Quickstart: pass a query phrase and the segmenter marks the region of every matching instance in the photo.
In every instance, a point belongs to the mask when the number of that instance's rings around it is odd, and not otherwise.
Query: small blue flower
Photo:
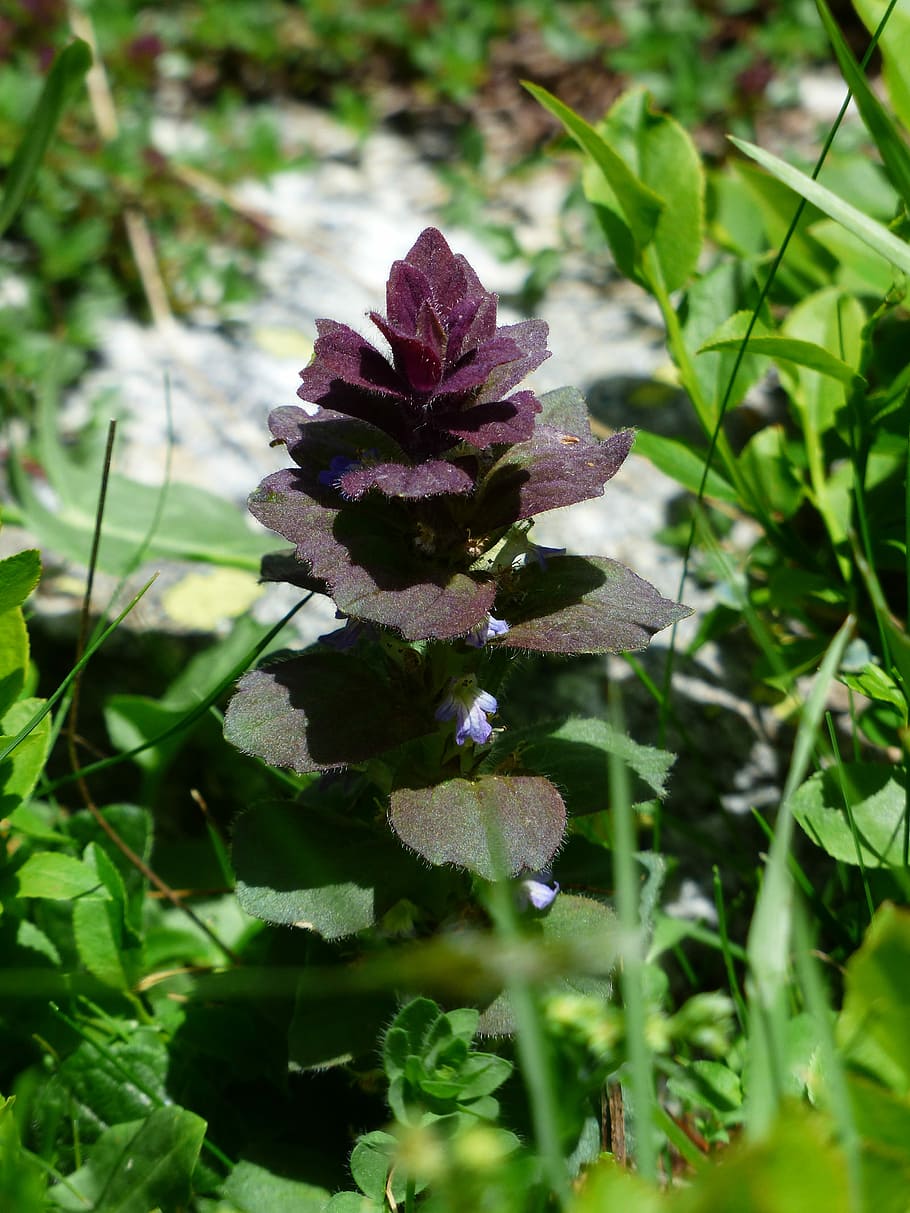
[[[554,881],[547,883],[550,879],[545,880],[536,878],[546,874],[541,873],[528,877],[520,881],[520,897],[523,902],[537,910],[546,910],[553,902],[561,889],[559,883]]]
[[[469,738],[477,744],[486,744],[492,733],[492,728],[487,719],[487,715],[498,711],[498,704],[493,696],[479,687],[473,675],[452,679],[448,693],[435,712],[435,719],[442,721],[456,719],[455,741],[462,746]]]
[[[485,619],[471,629],[465,638],[465,642],[471,647],[480,648],[492,638],[503,635],[509,631],[509,626],[505,621],[496,619],[492,615],[488,614]]]

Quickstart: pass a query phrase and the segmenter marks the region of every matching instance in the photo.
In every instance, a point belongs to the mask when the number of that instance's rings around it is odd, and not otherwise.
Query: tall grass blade
[[[752,1079],[746,1111],[746,1124],[750,1135],[756,1138],[766,1135],[782,1097],[786,1057],[787,989],[790,948],[793,925],[793,888],[788,864],[793,833],[792,796],[806,776],[829,689],[856,623],[854,616],[848,616],[829,646],[803,710],[762,883],[748,937],[750,1013],[749,1058]]]
[[[754,160],[775,177],[837,222],[903,273],[910,274],[910,246],[891,233],[885,226],[870,217],[804,173],[762,148],[729,135],[734,145],[747,156]]]
[[[842,73],[866,127],[881,155],[892,184],[901,196],[906,207],[910,211],[910,153],[893,120],[868,84],[828,7],[825,0],[816,0],[821,19],[838,60]],[[892,0],[884,18],[888,19],[898,0]]]
[[[24,134],[7,172],[5,186],[0,203],[0,237],[4,233],[27,197],[47,148],[66,106],[75,90],[91,66],[92,59],[88,45],[79,39],[68,46],[56,57],[35,107],[28,118]]]
[[[657,1177],[657,1157],[653,1129],[657,1113],[652,1054],[645,1034],[646,1008],[643,980],[645,946],[640,912],[635,815],[633,811],[627,767],[619,755],[612,752],[609,756],[609,780],[610,804],[613,821],[613,853],[616,902],[622,942],[622,961],[621,982],[629,1058],[629,1086],[634,1117],[637,1169],[644,1178],[653,1182]],[[617,732],[625,731],[619,685],[612,680],[609,687],[610,723]]]

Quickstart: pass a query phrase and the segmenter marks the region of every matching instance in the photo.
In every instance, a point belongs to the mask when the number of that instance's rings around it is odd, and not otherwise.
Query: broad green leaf
[[[670,438],[644,430],[639,430],[636,435],[635,452],[650,460],[656,467],[691,492],[697,494],[701,486],[707,452],[689,442]],[[738,494],[721,473],[711,466],[705,481],[704,494],[706,498],[723,501],[735,505],[739,504]]]
[[[604,1004],[609,1003],[613,996],[613,976],[620,956],[621,936],[616,916],[610,907],[592,898],[569,893],[560,893],[546,913],[538,918],[535,925],[544,944],[565,955],[559,970],[563,974],[547,986],[554,995],[561,993],[588,996]],[[516,1024],[514,1012],[509,994],[505,992],[496,997],[482,1012],[478,1030],[481,1035],[507,1035],[515,1031]]]
[[[0,817],[7,817],[29,798],[44,767],[50,742],[51,726],[50,717],[46,717],[8,757],[0,762]],[[19,700],[7,712],[2,721],[3,734],[0,738],[0,746],[5,744],[18,733],[44,701],[36,699]]]
[[[748,142],[731,136],[731,141],[746,155],[753,159],[775,177],[831,218],[837,221],[881,255],[894,267],[904,273],[910,273],[910,246],[891,233],[885,226],[870,218],[807,175],[770,153]]]
[[[122,943],[121,912],[113,902],[107,901],[79,899],[73,906],[73,928],[75,944],[81,960],[87,971],[105,985],[118,990],[125,990],[130,985],[123,964],[121,947]]]
[[[870,699],[893,706],[902,716],[906,725],[908,717],[908,706],[906,698],[892,675],[879,666],[868,662],[859,673],[841,673],[839,678],[845,685]]]
[[[898,3],[890,13],[889,19],[878,44],[884,60],[884,75],[892,108],[906,130],[910,130],[910,11],[905,3]],[[889,0],[854,0],[854,7],[870,33],[874,33],[885,16]]]
[[[863,863],[866,867],[903,866],[905,825],[910,836],[910,822],[906,821],[907,803],[903,769],[868,763],[843,763],[812,776],[796,793],[793,800],[794,816],[808,836],[832,857],[851,864]],[[850,823],[852,815],[855,837]]]
[[[267,921],[314,930],[327,939],[345,937],[370,926],[403,896],[411,895],[422,880],[420,869],[391,838],[348,819],[342,827],[334,816],[318,812],[312,806],[271,802],[259,804],[239,818],[235,826],[232,858],[237,878],[237,898],[247,913]]]
[[[67,1179],[67,1185],[57,1185],[51,1192],[59,1207],[66,1210],[85,1210],[87,1202],[93,1213],[147,1213],[151,1210],[185,1208],[190,1199],[192,1176],[206,1130],[206,1122],[194,1114],[176,1106],[156,1108],[146,1119],[114,1125],[103,1133],[90,1152],[88,1162]]]
[[[717,1061],[697,1060],[688,1064],[682,1072],[670,1078],[668,1084],[669,1091],[688,1108],[707,1108],[717,1116],[722,1123],[735,1123],[739,1119],[743,1096],[740,1076],[726,1065]]]
[[[4,718],[10,707],[15,703],[24,686],[29,659],[29,639],[21,608],[15,607],[0,614],[0,719]]]
[[[368,1133],[360,1137],[351,1155],[350,1164],[352,1176],[363,1194],[376,1201],[385,1200],[386,1187],[398,1148],[398,1143],[395,1137],[383,1130]],[[401,1169],[397,1169],[391,1187],[394,1200],[403,1202],[406,1190],[406,1178]]]
[[[899,1096],[910,1095],[910,1035],[907,1031],[907,1009],[910,1004],[910,912],[886,902],[879,908],[860,948],[847,962],[843,1008],[837,1023],[837,1037],[842,1052],[849,1063],[868,1073],[874,1074]]]
[[[91,842],[86,849],[82,860],[97,872],[110,896],[108,901],[85,899],[77,900],[73,908],[73,925],[75,944],[81,960],[86,969],[106,985],[116,989],[128,988],[129,981],[124,965],[124,915],[126,908],[126,894],[120,874],[101,846]]]
[[[55,58],[37,103],[27,121],[24,134],[6,173],[3,193],[0,199],[0,237],[7,228],[27,196],[49,143],[65,107],[91,65],[92,59],[88,44],[76,39]]]
[[[865,310],[855,298],[831,287],[808,296],[791,310],[784,323],[784,339],[795,341],[803,350],[808,343],[831,353],[831,362],[823,369],[819,358],[813,366],[807,358],[800,364],[796,359],[779,367],[781,378],[799,414],[809,447],[820,446],[827,431],[834,427],[837,412],[844,405],[846,376],[852,369],[854,376],[861,358],[862,333],[866,320]],[[835,375],[831,364],[840,361],[846,369]]]
[[[323,1213],[330,1194],[327,1190],[297,1179],[288,1178],[242,1158],[232,1170],[222,1189],[222,1195],[229,1200],[238,1213],[279,1213],[286,1209],[295,1213]]]
[[[0,615],[22,604],[38,583],[41,571],[40,553],[34,549],[29,549],[17,553],[0,561]]]
[[[57,1067],[41,1099],[62,1101],[67,1117],[72,1119],[82,1141],[87,1143],[94,1142],[108,1127],[146,1117],[151,1108],[161,1107],[169,1102],[167,1079],[171,1058],[168,1046],[158,1026],[136,1026],[135,1021],[109,1019],[105,1027],[98,1024],[82,1029],[85,1038]]]
[[[768,361],[747,352],[741,361],[732,388],[730,383],[738,352],[716,352],[695,356],[703,343],[716,334],[721,325],[744,306],[754,285],[749,277],[744,277],[744,266],[728,260],[695,280],[684,294],[679,313],[685,345],[694,363],[695,374],[702,393],[710,408],[709,419],[713,427],[716,423],[721,404],[726,398],[728,410],[736,406],[751,388],[766,372]]]
[[[572,137],[597,166],[618,204],[622,219],[640,250],[648,245],[653,239],[664,204],[656,192],[639,179],[628,164],[596,129],[545,89],[525,82],[524,86],[538,102],[561,122]]]
[[[21,897],[66,901],[86,896],[109,901],[110,896],[97,872],[85,862],[72,856],[56,852],[42,851],[31,855],[16,873]]]
[[[609,754],[619,755],[641,782],[634,792],[639,799],[665,796],[668,776],[676,757],[665,751],[637,743],[627,735],[617,732],[607,722],[596,719],[571,719],[557,724],[544,724],[509,730],[496,738],[485,768],[495,772],[501,764],[508,769],[517,763],[521,770],[546,777],[559,788],[570,814],[594,813],[605,807],[607,792],[607,763]]]
[[[452,779],[433,787],[399,788],[391,794],[390,822],[403,843],[435,865],[456,864],[493,881],[524,869],[537,870],[546,867],[561,842],[565,826],[565,806],[554,785],[541,777],[487,775],[476,779]]]
[[[789,449],[787,436],[783,426],[773,425],[763,427],[750,438],[738,457],[749,483],[759,495],[770,513],[785,518],[791,517],[799,507],[805,496],[805,485],[796,468]],[[784,572],[789,576],[795,571],[787,567]]]
[[[850,1074],[846,1080],[851,1109],[861,1143],[861,1167],[864,1191],[874,1196],[875,1213],[907,1213],[907,1193],[910,1188],[910,1097],[896,1095],[877,1082],[857,1074]]]
[[[906,208],[910,211],[910,156],[905,143],[887,110],[870,87],[824,0],[816,0],[821,19],[836,54],[841,71],[849,87],[864,124],[875,142],[893,184],[903,199]],[[889,21],[899,19],[897,8]]]
[[[690,137],[674,119],[653,109],[647,91],[637,88],[622,94],[596,129],[598,134],[614,149],[643,185],[652,190],[662,204],[651,244],[660,270],[664,288],[671,292],[684,286],[696,270],[704,235],[704,172],[699,155]],[[585,173],[585,192],[591,202],[609,207],[615,192],[604,193],[605,176],[589,163]]]

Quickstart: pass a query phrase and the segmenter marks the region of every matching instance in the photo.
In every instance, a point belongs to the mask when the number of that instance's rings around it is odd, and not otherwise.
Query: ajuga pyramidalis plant
[[[490,764],[504,656],[511,650],[561,654],[608,653],[645,648],[653,634],[689,613],[622,565],[604,556],[572,556],[539,547],[530,538],[535,515],[600,495],[630,452],[632,430],[595,441],[582,395],[570,387],[538,397],[518,384],[548,356],[546,324],[538,319],[497,326],[497,300],[437,230],[427,229],[389,274],[385,315],[369,315],[388,347],[385,353],[343,323],[321,320],[312,363],[301,373],[301,406],[278,407],[269,418],[274,441],[285,446],[294,465],[267,477],[249,499],[252,515],[294,546],[263,561],[263,577],[313,589],[332,598],[343,625],[310,650],[245,675],[227,711],[226,736],[240,749],[298,773],[322,772],[326,801],[349,803],[360,825],[390,824],[400,843],[434,865],[453,864],[489,879],[546,870],[564,835],[566,819],[563,797],[542,773]],[[357,811],[357,771],[371,782],[370,810]]]

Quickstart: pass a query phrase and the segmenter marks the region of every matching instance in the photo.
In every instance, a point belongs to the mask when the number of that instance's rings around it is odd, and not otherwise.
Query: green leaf
[[[121,953],[122,917],[117,907],[111,901],[77,900],[73,908],[73,927],[75,943],[82,963],[89,972],[105,985],[122,991],[130,985],[123,965]]]
[[[97,872],[83,861],[62,853],[42,851],[31,855],[16,873],[21,897],[66,901],[86,896],[109,901],[110,896]]]
[[[751,276],[741,263],[727,261],[696,278],[685,293],[679,308],[679,316],[684,344],[692,359],[696,378],[702,394],[709,407],[707,418],[713,428],[717,423],[721,403],[726,397],[728,410],[738,404],[753,384],[765,374],[767,367],[766,360],[748,353],[741,360],[731,388],[730,384],[738,354],[732,352],[715,352],[696,357],[698,350],[743,304],[752,287]]]
[[[785,361],[817,372],[849,386],[862,385],[865,381],[854,368],[832,354],[824,347],[815,343],[785,336],[754,331],[748,345],[749,352],[767,356],[778,362]],[[742,334],[738,336],[727,336],[711,339],[702,346],[699,352],[717,350],[736,350],[742,345]]]
[[[884,75],[891,106],[906,130],[910,130],[910,14],[904,4],[898,3],[891,11],[888,22],[878,43],[884,63]],[[885,15],[890,0],[854,0],[853,6],[870,32],[875,32]]]
[[[0,561],[0,615],[21,605],[37,585],[41,571],[40,552],[34,548],[17,553]]]
[[[907,1206],[907,1194],[910,1184],[910,1099],[896,1095],[872,1080],[851,1073],[847,1078],[850,1106],[862,1145],[862,1171],[865,1191],[874,1195],[875,1213],[905,1213]]]
[[[493,772],[501,763],[518,762],[522,770],[546,777],[560,789],[568,812],[572,814],[592,814],[605,807],[608,755],[620,756],[642,783],[642,798],[665,795],[668,776],[676,757],[671,753],[637,743],[632,738],[615,730],[606,721],[582,718],[509,730],[496,738],[486,765]]]
[[[398,1147],[398,1142],[391,1134],[380,1130],[365,1134],[358,1139],[351,1156],[350,1165],[352,1175],[359,1188],[367,1197],[378,1202],[385,1200],[386,1187]],[[395,1201],[404,1201],[406,1186],[405,1176],[399,1171],[393,1179],[391,1190]]]
[[[803,829],[814,842],[834,858],[855,865],[861,861],[865,867],[903,866],[904,837],[907,802],[904,781],[907,773],[901,768],[859,762],[844,763],[815,774],[798,789],[793,800],[794,815]],[[855,837],[850,824],[851,815],[855,828]]]
[[[513,777],[490,775],[474,780],[452,779],[433,787],[399,788],[392,793],[390,821],[403,843],[434,864],[456,864],[493,881],[524,869],[539,870],[550,862],[562,839],[565,826],[565,806],[555,787],[544,778],[525,776]]]
[[[102,848],[91,842],[85,849],[84,861],[97,872],[112,900],[107,901],[85,899],[77,900],[73,908],[73,927],[75,944],[81,960],[86,969],[106,985],[116,989],[128,988],[129,980],[124,967],[124,914],[126,907],[126,895],[119,872]]]
[[[653,465],[691,492],[697,494],[701,486],[707,451],[692,443],[677,439],[673,439],[644,430],[639,430],[636,435],[635,452],[650,460]],[[706,498],[722,501],[735,505],[739,503],[738,494],[722,474],[713,467],[709,470],[705,483],[704,494]]]
[[[898,1095],[910,1095],[910,1036],[907,1032],[907,1009],[910,1004],[910,912],[886,902],[879,909],[860,948],[847,962],[843,1008],[837,1023],[837,1040],[848,1063],[876,1076]]]
[[[17,1213],[43,1213],[46,1208],[45,1196],[47,1185],[43,1171],[38,1162],[23,1149],[13,1109],[15,1098],[4,1099],[0,1096],[0,1192],[8,1209]]]
[[[282,1209],[297,1213],[322,1213],[330,1195],[327,1190],[297,1179],[292,1179],[272,1172],[263,1167],[244,1159],[238,1162],[223,1186],[222,1195],[241,1213],[281,1213]]]
[[[422,878],[417,866],[387,834],[381,835],[351,819],[340,823],[336,816],[321,813],[308,806],[267,801],[239,817],[234,830],[233,861],[237,879],[237,899],[247,913],[270,922],[303,927],[317,931],[326,939],[338,939],[369,927],[401,897],[411,893]]]
[[[51,725],[50,717],[45,717],[20,745],[6,758],[0,761],[0,817],[7,817],[29,798],[45,765],[50,741]],[[31,718],[35,711],[41,707],[45,701],[38,699],[19,700],[7,712],[2,721],[3,735],[0,735],[0,746],[7,744]]]
[[[674,119],[653,109],[650,98],[644,89],[636,88],[622,94],[596,129],[608,145],[614,149],[640,182],[655,193],[662,205],[651,242],[666,291],[673,291],[685,286],[696,270],[703,240],[705,179],[701,159],[690,137]],[[589,166],[585,175],[585,195],[596,204],[609,206],[612,199],[600,187],[605,178]]]
[[[808,176],[762,148],[731,136],[731,141],[746,155],[753,159],[775,177],[846,228],[903,273],[910,273],[910,246],[891,233],[885,226],[872,219]]]
[[[639,251],[650,243],[654,236],[664,204],[656,192],[641,181],[614,148],[586,121],[542,87],[524,81],[524,86],[539,103],[560,121],[572,137],[597,166],[617,202],[623,222],[631,234]]]
[[[144,1120],[117,1124],[104,1132],[91,1151],[87,1163],[67,1179],[67,1185],[58,1185],[51,1191],[58,1205],[65,1210],[85,1210],[87,1202],[94,1213],[147,1213],[154,1209],[175,1209],[188,1203],[191,1193],[191,1180],[206,1130],[206,1122],[194,1114],[176,1106],[157,1108]]]
[[[0,614],[0,720],[5,717],[9,709],[16,701],[23,688],[29,660],[29,639],[21,608],[17,607]]]
[[[49,72],[40,96],[26,123],[25,132],[6,174],[4,189],[0,204],[0,237],[6,229],[25,200],[65,106],[91,65],[92,59],[88,45],[84,41],[76,40],[58,54]]]
[[[770,514],[789,519],[796,511],[806,496],[806,488],[794,465],[784,427],[779,425],[768,425],[757,431],[749,440],[737,457],[749,482],[757,492]],[[787,576],[801,572],[788,567],[784,571]]]
[[[162,1107],[169,1102],[167,1078],[171,1057],[162,1033],[158,1027],[136,1025],[134,1021],[109,1019],[104,1028],[96,1024],[88,1028],[76,1022],[76,1029],[82,1031],[84,1038],[57,1068],[43,1098],[62,1100],[83,1142],[93,1142],[109,1127],[128,1121],[138,1120],[148,1115],[150,1108]]]
[[[891,117],[869,85],[824,0],[816,0],[821,19],[838,60],[843,75],[849,87],[864,124],[875,142],[893,184],[903,199],[906,208],[910,211],[910,154]],[[893,12],[888,26],[897,14]]]

